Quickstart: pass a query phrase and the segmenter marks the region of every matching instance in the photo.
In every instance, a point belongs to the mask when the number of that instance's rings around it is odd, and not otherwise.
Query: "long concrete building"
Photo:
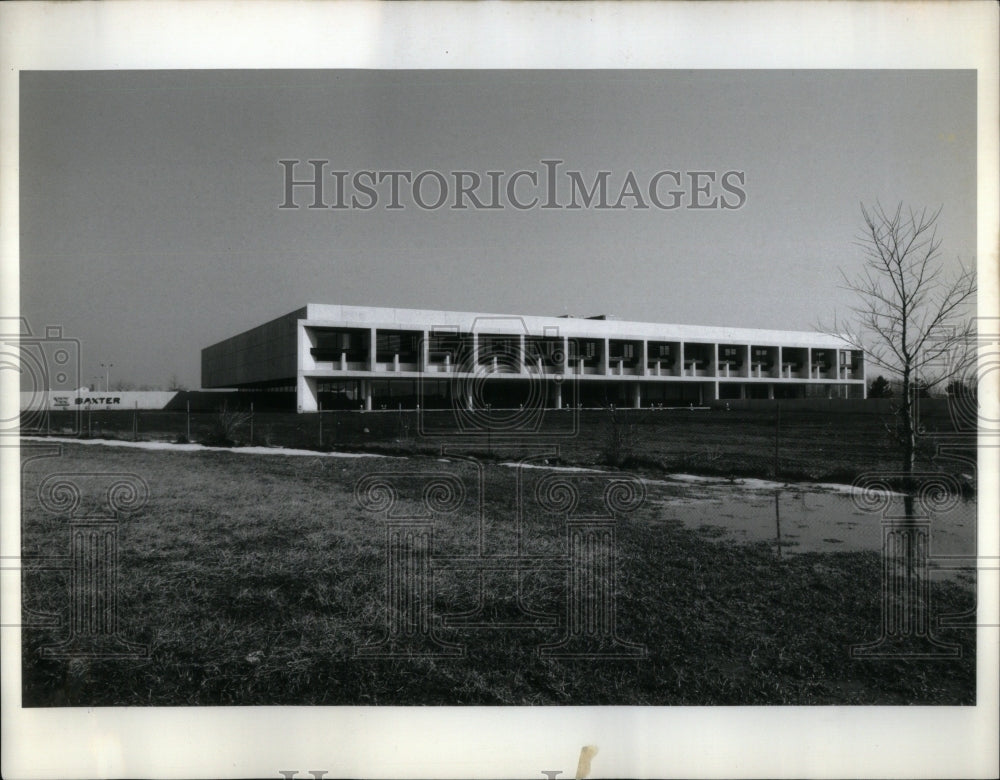
[[[713,400],[756,398],[862,398],[866,395],[864,355],[839,338],[820,333],[634,322],[607,317],[527,316],[339,305],[311,304],[202,350],[202,387],[294,393],[296,409],[305,413],[321,409],[474,408],[514,408],[532,403],[548,408],[609,406],[651,407],[700,405]]]

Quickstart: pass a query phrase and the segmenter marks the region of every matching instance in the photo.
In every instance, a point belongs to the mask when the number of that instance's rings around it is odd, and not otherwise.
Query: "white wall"
[[[93,392],[81,390],[68,392],[56,391],[35,393],[29,392],[21,392],[21,410],[39,410],[43,409],[58,410],[90,409],[97,410],[161,410],[177,395],[177,391],[129,391]]]

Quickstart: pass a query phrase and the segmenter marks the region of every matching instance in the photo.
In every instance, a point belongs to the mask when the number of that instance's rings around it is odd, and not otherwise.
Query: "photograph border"
[[[994,776],[997,771],[997,606],[997,568],[980,570],[976,707],[451,707],[429,708],[375,707],[21,708],[20,586],[17,566],[20,510],[18,448],[0,441],[3,530],[2,643],[3,771],[4,777],[276,777],[324,772],[329,777],[516,777],[573,776],[585,757],[591,776],[672,777],[895,777]],[[213,3],[11,3],[0,7],[0,155],[4,162],[0,194],[0,316],[18,318],[18,82],[20,70],[319,68],[580,68],[748,69],[767,68],[957,68],[978,70],[978,315],[997,316],[998,156],[998,10],[991,2],[653,3],[358,3],[262,2],[247,4]],[[998,486],[994,479],[979,480],[979,549],[984,556],[998,553]],[[18,380],[3,374],[0,417],[17,415]],[[980,474],[999,474],[998,450],[979,442]],[[979,397],[996,406],[998,376],[986,373]]]

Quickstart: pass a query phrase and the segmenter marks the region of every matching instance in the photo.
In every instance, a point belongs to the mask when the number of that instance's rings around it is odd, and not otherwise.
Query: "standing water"
[[[858,551],[881,551],[882,515],[858,507],[847,486],[787,485],[750,480],[741,483],[679,476],[679,482],[649,481],[648,504],[660,507],[662,520],[678,520],[687,527],[704,531],[713,538],[739,542],[770,542],[781,556],[805,552]],[[977,504],[975,499],[957,499],[947,512],[931,516],[930,566],[932,570],[949,567],[948,557],[968,558],[976,553]],[[903,496],[893,494],[889,512],[902,515]]]

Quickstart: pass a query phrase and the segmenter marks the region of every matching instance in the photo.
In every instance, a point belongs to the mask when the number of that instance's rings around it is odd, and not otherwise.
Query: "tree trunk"
[[[900,410],[901,424],[902,428],[900,434],[903,455],[902,462],[902,488],[904,495],[905,513],[908,518],[912,518],[915,488],[912,475],[914,471],[916,447],[916,433],[915,408],[912,396],[913,388],[908,367],[903,373],[902,402]]]

